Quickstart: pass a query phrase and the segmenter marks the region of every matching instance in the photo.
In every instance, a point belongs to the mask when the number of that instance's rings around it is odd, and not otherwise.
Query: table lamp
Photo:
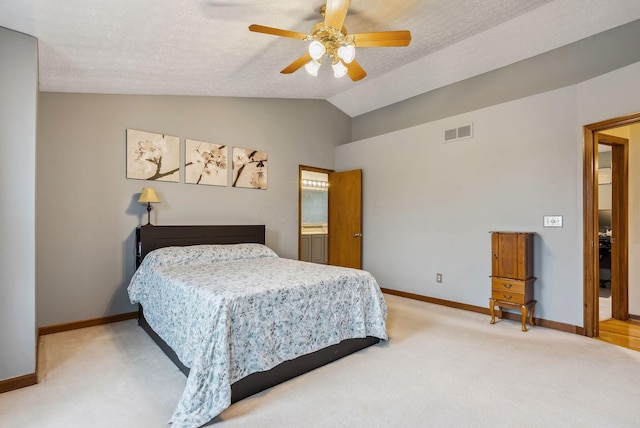
[[[150,213],[153,208],[150,203],[157,203],[161,202],[154,188],[143,188],[138,201],[140,203],[147,203],[148,221],[147,225],[151,225],[150,220]]]

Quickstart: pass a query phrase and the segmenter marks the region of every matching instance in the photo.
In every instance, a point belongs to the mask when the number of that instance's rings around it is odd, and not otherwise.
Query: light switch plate
[[[546,227],[562,227],[563,225],[563,216],[544,216],[543,226]]]

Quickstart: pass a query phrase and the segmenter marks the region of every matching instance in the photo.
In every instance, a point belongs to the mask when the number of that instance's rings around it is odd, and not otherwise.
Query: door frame
[[[599,242],[598,227],[598,183],[597,176],[598,172],[597,149],[598,142],[597,133],[613,128],[640,123],[640,112],[590,124],[583,127],[583,274],[584,326],[583,335],[590,337],[597,337],[599,333],[599,249],[596,243]],[[624,240],[626,248],[627,237],[625,235]]]
[[[629,140],[597,132],[596,136],[598,145],[603,144],[611,147],[612,153],[612,216],[611,259],[611,276],[612,318],[620,320],[627,320],[629,315],[628,302],[628,166]]]
[[[298,184],[298,227],[297,231],[298,237],[298,260],[300,260],[302,255],[302,236],[301,232],[302,228],[302,172],[306,171],[322,173],[330,174],[334,172],[334,170],[327,169],[303,165],[299,165]]]

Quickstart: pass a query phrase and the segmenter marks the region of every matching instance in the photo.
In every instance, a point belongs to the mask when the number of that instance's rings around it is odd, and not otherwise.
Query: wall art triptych
[[[126,177],[132,179],[179,182],[180,168],[179,137],[170,136],[142,131],[127,129]],[[184,182],[188,184],[195,184],[219,186],[227,186],[229,177],[228,156],[229,148],[225,145],[189,139],[185,139],[184,155]],[[234,147],[232,151],[232,187],[259,189],[267,189],[267,152],[250,149]]]

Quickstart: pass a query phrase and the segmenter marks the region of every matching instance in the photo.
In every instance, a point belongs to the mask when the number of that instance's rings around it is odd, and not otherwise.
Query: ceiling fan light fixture
[[[325,46],[319,41],[315,40],[310,43],[308,50],[310,56],[315,60],[319,60],[325,54],[326,50]]]
[[[315,77],[317,75],[321,65],[321,62],[315,59],[306,64],[305,67],[306,71],[311,75]]]
[[[343,65],[342,61],[338,60],[332,64],[332,66],[334,73],[334,77],[336,78],[340,78],[346,75],[347,71],[348,71],[344,64]]]
[[[339,47],[337,52],[338,56],[344,63],[348,64],[352,62],[354,60],[355,56],[355,48],[353,45],[349,44],[345,44],[345,45]]]
[[[282,70],[280,74],[291,74],[303,67],[313,76],[317,76],[324,56],[329,59],[333,69],[334,77],[339,78],[347,74],[355,83],[368,75],[355,58],[355,47],[396,47],[409,46],[411,39],[411,34],[408,30],[373,32],[348,34],[344,23],[350,4],[350,0],[324,0],[328,3],[320,9],[322,20],[314,25],[310,33],[304,33],[254,24],[249,26],[249,31],[300,40],[308,43],[306,52]]]

